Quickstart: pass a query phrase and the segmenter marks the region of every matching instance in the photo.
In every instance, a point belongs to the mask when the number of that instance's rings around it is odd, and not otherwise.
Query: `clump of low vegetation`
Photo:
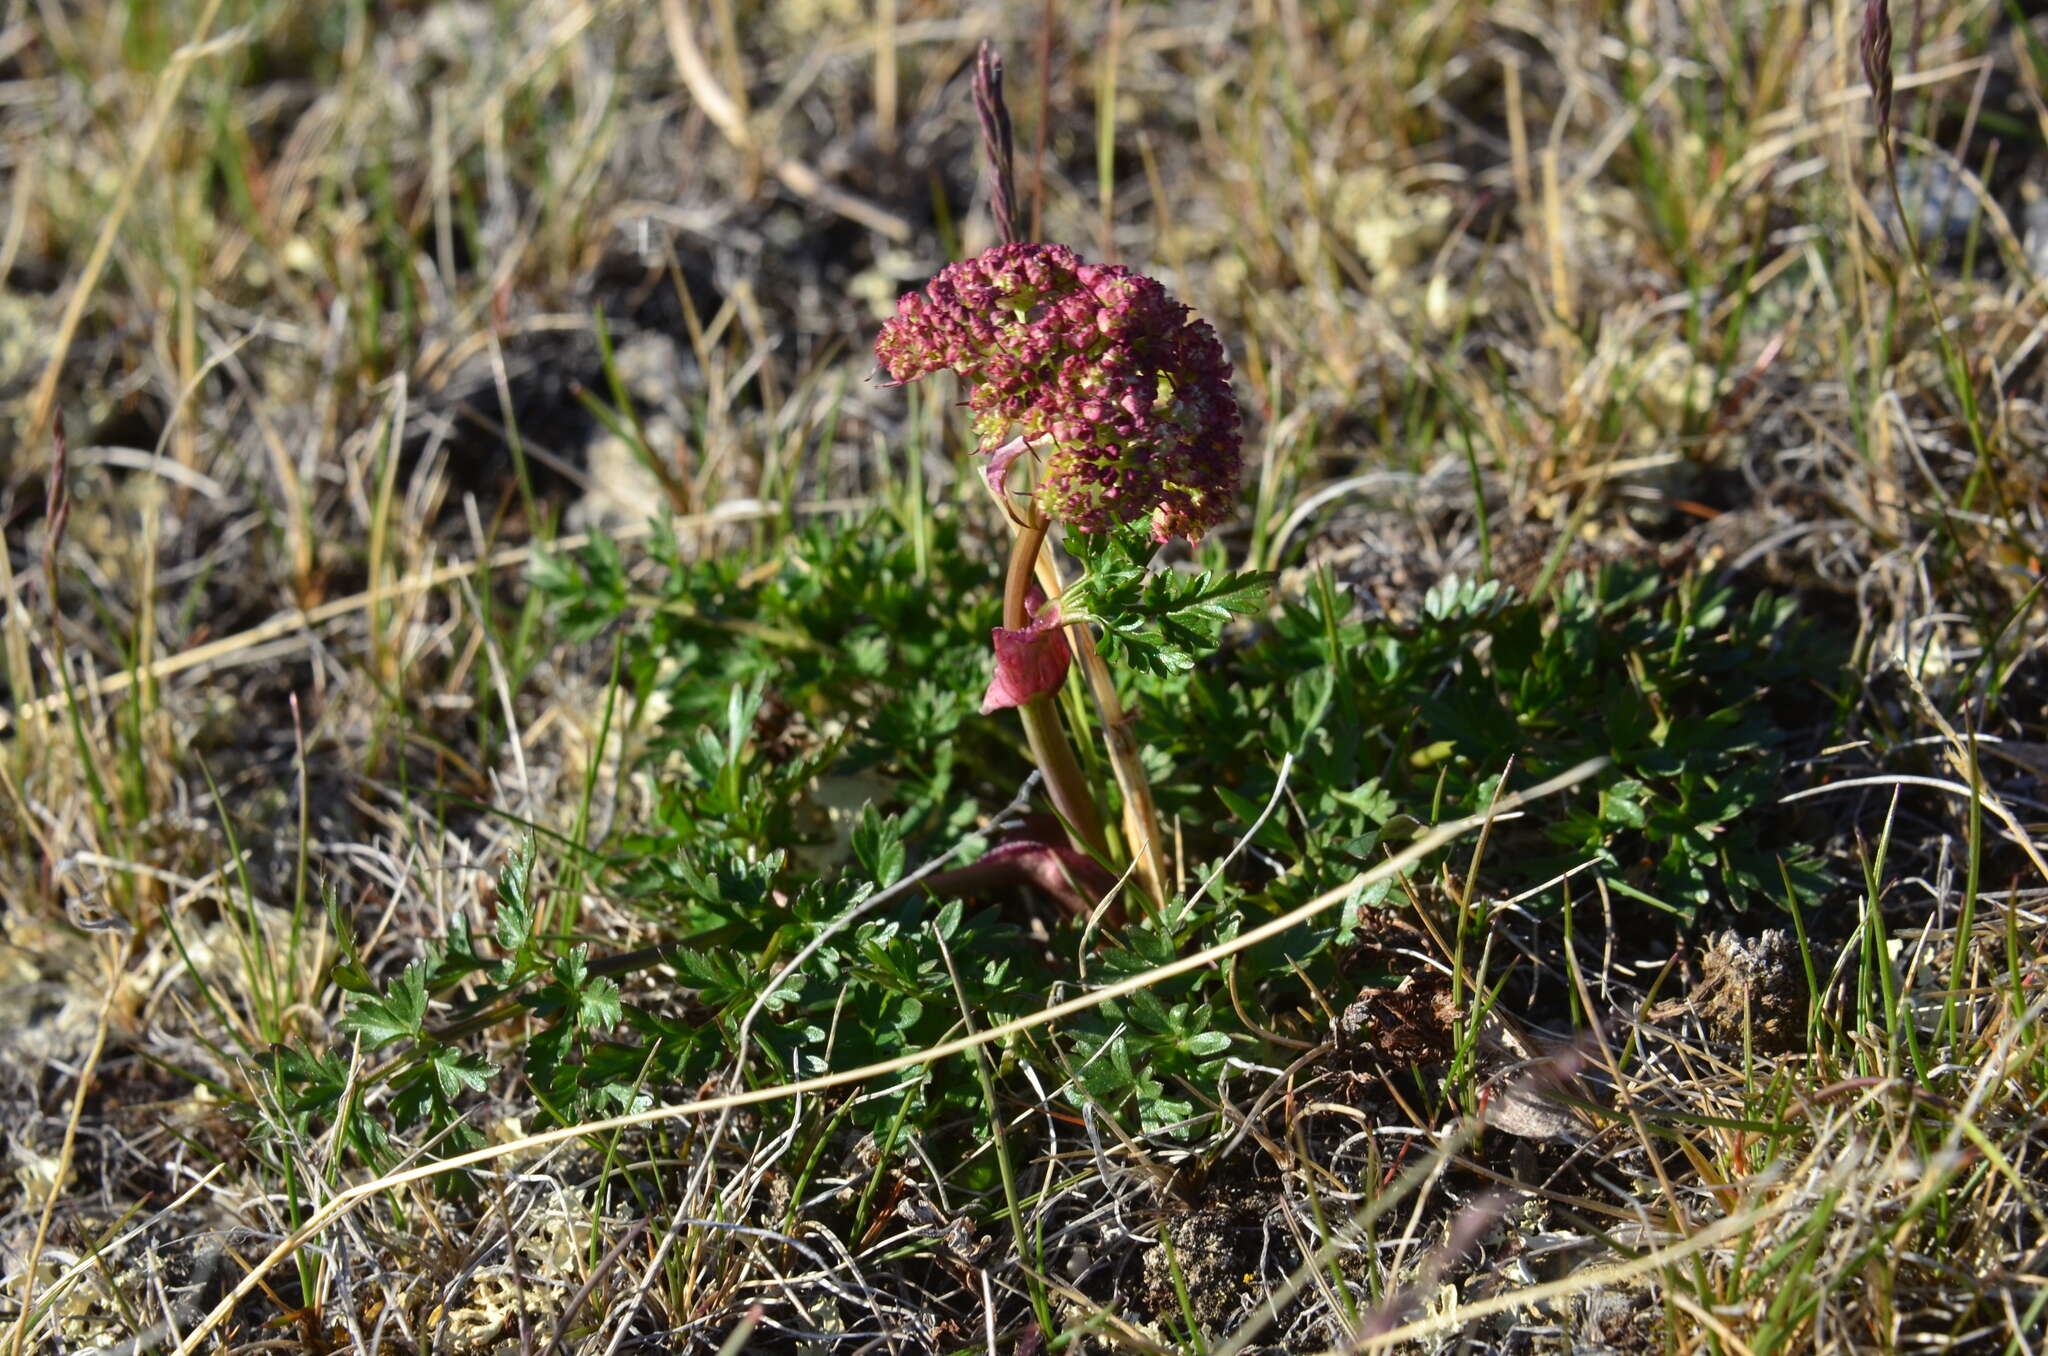
[[[0,1153],[0,1351],[962,1351],[2029,1351],[2048,1321],[2048,929],[2043,355],[2048,27],[1999,5],[1528,13],[1487,5],[1047,7],[816,3],[347,7],[200,0],[0,15],[0,523]]]

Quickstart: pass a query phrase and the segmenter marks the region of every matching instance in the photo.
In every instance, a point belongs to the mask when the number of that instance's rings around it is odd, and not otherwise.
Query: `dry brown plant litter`
[[[1992,0],[1941,6],[1166,3],[1139,7],[762,0],[329,6],[0,4],[0,660],[0,1347],[6,1351],[965,1351],[2042,1351],[2048,1326],[2048,601],[2047,27]],[[1146,269],[1216,323],[1247,414],[1245,510],[1217,536],[1234,567],[1278,570],[1280,600],[1414,635],[1447,577],[1497,581],[1539,601],[1603,566],[1787,597],[1839,653],[1839,681],[1768,694],[1798,742],[1764,810],[1838,869],[1826,911],[1716,911],[1669,925],[1624,891],[1638,863],[1562,859],[1539,881],[1512,873],[1555,820],[1541,801],[1492,824],[1483,851],[1428,852],[1476,825],[1455,813],[1355,875],[1428,858],[1370,910],[1336,986],[1267,1012],[1244,958],[1264,927],[1033,1011],[872,1066],[754,1087],[761,1049],[626,1114],[557,1124],[508,1076],[465,1104],[483,1148],[402,1135],[379,1172],[331,1124],[251,1149],[256,1124],[287,1125],[253,1058],[286,1043],[337,1053],[349,1096],[374,1094],[387,1061],[344,1034],[328,891],[380,983],[464,921],[489,926],[506,857],[524,841],[605,843],[651,822],[662,785],[641,760],[657,718],[619,697],[605,643],[563,643],[525,582],[535,556],[616,543],[630,591],[652,590],[645,510],[670,507],[683,560],[786,564],[797,532],[910,502],[975,523],[986,510],[943,397],[910,406],[867,385],[873,329],[898,294],[997,238],[976,166],[970,70],[985,38],[1007,63],[1020,227]],[[1083,1007],[1214,964],[1216,1018],[1272,1037],[1215,1083],[1168,1089],[1200,1124],[1186,1137],[1072,1100],[1067,1024]],[[856,1134],[862,1079],[929,1063],[971,1081],[976,1049],[1013,1080],[990,1109],[1020,1196],[1008,1215],[991,1147],[953,1165],[945,1133]],[[545,851],[537,875],[600,961],[675,944],[603,871]],[[677,1022],[706,1020],[674,967],[616,972],[629,997]],[[1249,814],[1231,824],[1232,871],[1280,877],[1288,865]],[[501,1021],[458,1037],[477,1056],[516,1061],[527,1030]],[[780,735],[799,756],[840,736],[800,710]],[[1309,817],[1283,776],[1274,823]]]

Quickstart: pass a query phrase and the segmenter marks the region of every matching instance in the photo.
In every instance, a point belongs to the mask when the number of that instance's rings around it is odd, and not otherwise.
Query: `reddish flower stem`
[[[1099,811],[1054,706],[1056,693],[1045,693],[1018,706],[1028,742],[1056,810],[1067,826],[1076,846],[1107,863],[1110,859]],[[1030,623],[1027,595],[1049,526],[1048,520],[1034,507],[1014,542],[1005,586],[1003,624],[1008,629],[1022,629]]]

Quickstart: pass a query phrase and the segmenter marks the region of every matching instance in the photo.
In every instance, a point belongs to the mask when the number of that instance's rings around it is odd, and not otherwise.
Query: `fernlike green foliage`
[[[351,1072],[351,1052],[341,1046],[317,1053],[292,1045],[279,1046],[263,1062],[273,1096],[268,1110],[301,1133],[338,1122],[349,1146],[369,1163],[388,1164],[395,1159],[394,1141],[376,1116],[363,1114],[365,1086],[386,1089],[390,1122],[401,1132],[425,1132],[451,1153],[479,1146],[483,1135],[464,1113],[465,1102],[491,1085],[500,1068],[464,1039],[481,1026],[524,1018],[527,1079],[544,1105],[568,1115],[595,1115],[623,1109],[635,1094],[639,1051],[604,1039],[623,1014],[617,984],[592,972],[588,947],[552,948],[535,930],[535,906],[529,892],[533,855],[529,844],[513,854],[498,878],[497,907],[487,956],[460,915],[445,945],[430,947],[388,983],[375,983],[348,942],[345,920],[334,919],[346,950],[330,976],[349,997],[339,1025],[366,1053],[393,1052],[358,1085]],[[473,980],[460,1007],[467,1017],[435,1016],[433,1005],[465,980]],[[266,1117],[258,1120],[265,1134],[273,1128]]]
[[[1214,653],[1231,618],[1262,611],[1271,593],[1271,577],[1265,573],[1187,572],[1147,568],[1157,548],[1147,534],[1127,526],[1119,530],[1068,538],[1086,568],[1062,600],[1061,615],[1066,622],[1091,624],[1099,634],[1101,651],[1115,665],[1162,677],[1190,672],[1200,658]]]
[[[391,1148],[361,1107],[385,1099],[396,1127],[475,1143],[465,1109],[500,1076],[486,1033],[513,1032],[532,1099],[565,1120],[616,1112],[733,1065],[759,1084],[885,1059],[959,1034],[963,998],[976,1024],[1004,1021],[1088,984],[1144,972],[1353,878],[1422,825],[1486,808],[1504,771],[1520,785],[1599,753],[1614,759],[1605,780],[1554,816],[1496,826],[1489,879],[1531,885],[1589,861],[1617,892],[1689,920],[1701,911],[1775,907],[1785,878],[1809,896],[1827,884],[1813,851],[1773,803],[1795,721],[1776,711],[1827,700],[1835,653],[1783,600],[1621,567],[1566,580],[1553,599],[1520,600],[1498,585],[1445,581],[1408,623],[1360,619],[1326,580],[1271,609],[1265,576],[1153,567],[1142,527],[1085,538],[1064,615],[1089,621],[1128,682],[1162,810],[1181,824],[1187,892],[1102,938],[1040,910],[1052,938],[1034,940],[1015,890],[939,902],[904,876],[948,852],[963,866],[991,846],[979,833],[1025,778],[1029,757],[1005,725],[973,718],[996,614],[987,558],[943,518],[914,535],[880,520],[801,533],[765,562],[723,552],[690,562],[668,536],[632,571],[608,543],[537,561],[530,580],[574,639],[615,642],[640,738],[632,767],[654,799],[652,814],[595,845],[602,889],[642,911],[665,945],[623,963],[539,930],[535,863],[522,851],[504,868],[488,942],[465,929],[379,985],[352,955],[335,972],[352,997],[341,1027],[386,1061],[350,1086],[348,1051],[281,1050],[270,1062],[279,1107],[304,1128],[335,1121],[359,1155],[387,1158]],[[1268,1059],[1265,1037],[1332,987],[1373,911],[1406,897],[1381,890],[1313,929],[1240,956],[1235,1003],[1217,974],[1189,974],[1085,1015],[1029,1054],[1069,1101],[1168,1134],[1200,1126],[1231,1056]],[[976,1125],[989,1111],[973,1081],[918,1075],[896,1097],[861,1099],[847,1110],[852,1124]],[[638,991],[626,975],[659,962],[676,978]]]
[[[1113,1109],[1132,1105],[1142,1129],[1151,1134],[1187,1125],[1197,1110],[1192,1089],[1212,1095],[1231,1049],[1260,1054],[1263,1043],[1225,1028],[1215,1003],[1229,1004],[1210,977],[1189,974],[1158,984],[1088,1013],[1071,1031],[1070,1072],[1086,1098]],[[1243,921],[1238,913],[1176,901],[1125,931],[1125,946],[1105,954],[1098,980],[1113,982],[1171,962],[1190,949],[1216,944],[1236,934]]]
[[[673,537],[659,536],[649,548],[658,578],[644,594],[630,589],[615,547],[601,541],[573,558],[546,556],[535,564],[530,583],[550,601],[573,641],[624,621],[622,668],[635,701],[658,709],[648,761],[686,761],[689,777],[642,841],[620,844],[629,854],[653,856],[660,842],[702,847],[708,840],[758,852],[793,849],[818,840],[807,789],[824,767],[885,776],[916,827],[930,827],[959,804],[958,783],[986,774],[1005,746],[1002,735],[972,719],[988,676],[988,636],[1001,610],[989,587],[990,565],[964,551],[956,525],[937,522],[923,563],[908,536],[878,522],[845,527],[813,526],[780,545],[776,569],[742,553],[722,553],[686,564]],[[743,693],[759,730],[735,727],[735,693]],[[777,724],[793,728],[791,739],[759,738]]]
[[[1256,843],[1299,866],[1301,889],[1324,889],[1366,865],[1383,836],[1486,808],[1506,767],[1519,785],[1604,753],[1614,762],[1594,793],[1548,821],[1541,838],[1502,825],[1515,850],[1494,857],[1501,880],[1538,882],[1591,859],[1615,890],[1689,921],[1709,904],[1734,911],[1768,905],[1784,895],[1780,862],[1803,898],[1827,883],[1816,853],[1786,814],[1773,810],[1791,732],[1818,722],[1778,719],[1776,711],[1825,704],[1847,652],[1799,620],[1791,600],[1762,594],[1742,603],[1727,586],[1693,578],[1670,586],[1652,568],[1615,566],[1565,580],[1554,601],[1517,600],[1497,584],[1447,581],[1432,590],[1412,625],[1348,619],[1330,590],[1282,607],[1259,640],[1187,675],[1144,682],[1143,728],[1163,745],[1180,776],[1157,792],[1165,810],[1227,829],[1251,818],[1273,788],[1272,750],[1296,752],[1289,790],[1294,816],[1270,819]]]

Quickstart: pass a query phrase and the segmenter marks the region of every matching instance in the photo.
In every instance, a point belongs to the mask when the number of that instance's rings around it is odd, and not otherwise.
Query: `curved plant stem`
[[[1107,753],[1122,799],[1122,828],[1136,862],[1135,876],[1142,890],[1154,904],[1161,904],[1169,897],[1164,838],[1159,830],[1158,816],[1129,715],[1122,706],[1113,677],[1096,644],[1092,633],[1085,625],[1067,628],[1089,685]],[[1039,580],[1048,598],[1057,602],[1065,591],[1057,566],[1049,555],[1038,560]]]
[[[1157,813],[1128,712],[1123,708],[1108,666],[1099,653],[1092,634],[1084,627],[1070,628],[1102,727],[1108,756],[1122,795],[1124,832],[1136,862],[1135,874],[1144,892],[1156,906],[1168,899],[1166,866]]]
[[[1018,707],[1032,754],[1042,773],[1048,793],[1078,846],[1108,864],[1110,860],[1097,806],[1060,721],[1051,694],[1039,695]],[[1034,509],[1014,542],[1006,579],[1003,616],[1005,628],[1020,629],[1029,624],[1028,591],[1048,528],[1048,522]]]

